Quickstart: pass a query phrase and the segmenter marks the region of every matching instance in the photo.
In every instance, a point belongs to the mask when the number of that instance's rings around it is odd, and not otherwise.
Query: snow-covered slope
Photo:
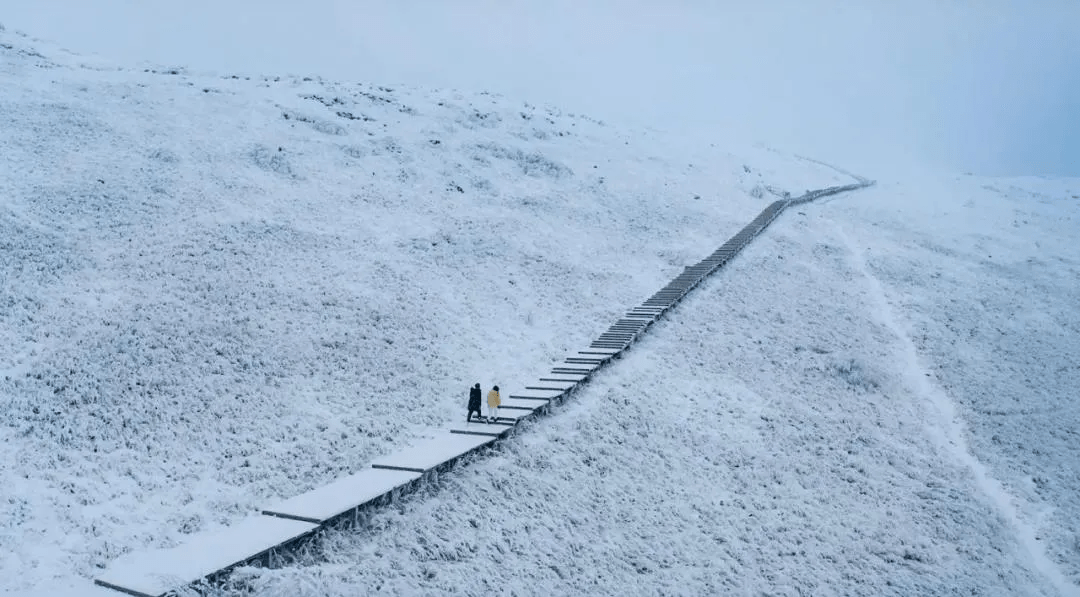
[[[15,593],[78,588],[122,552],[171,544],[356,469],[462,411],[465,387],[533,377],[723,242],[781,190],[794,192],[851,181],[828,167],[758,148],[684,147],[679,140],[490,95],[248,75],[207,76],[176,69],[133,70],[98,64],[0,30],[0,395],[5,405],[0,447],[0,587]],[[237,574],[259,594],[592,593],[942,594],[970,589],[984,593],[1049,594],[1080,573],[1068,526],[1078,486],[1068,351],[1076,352],[1077,185],[1072,182],[963,180],[932,189],[914,180],[791,212],[567,408],[504,445],[496,457],[474,464],[374,518],[372,528],[326,536],[326,548],[285,569]],[[1008,322],[1036,282],[1041,306],[1015,319],[1011,337],[969,332],[970,323]],[[976,256],[995,243],[1007,243],[1008,269]],[[1002,228],[1013,208],[1029,216],[1016,228]],[[1027,434],[1052,424],[1052,440]]]
[[[442,480],[441,487],[374,517],[369,530],[331,534],[296,566],[236,575],[262,595],[383,594],[483,594],[1076,595],[1075,531],[1078,460],[1070,438],[1080,422],[1069,390],[1077,381],[1068,363],[1077,350],[1077,250],[1069,241],[1080,213],[1078,181],[988,181],[964,178],[919,186],[887,184],[787,213],[738,258],[578,396],[574,404],[503,447],[498,455]],[[1036,304],[1046,325],[1011,325],[1026,304]],[[1054,266],[1030,265],[1035,253]],[[998,252],[984,255],[979,246],[999,246]]]

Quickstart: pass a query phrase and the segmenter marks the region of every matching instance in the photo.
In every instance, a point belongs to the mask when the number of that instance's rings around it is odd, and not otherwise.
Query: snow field
[[[215,77],[171,68],[129,69],[87,60],[0,30],[0,393],[5,407],[0,440],[0,588],[12,594],[90,594],[89,579],[122,553],[171,545],[348,474],[411,442],[428,426],[463,414],[466,387],[533,379],[736,232],[774,196],[850,182],[825,166],[763,149],[688,148],[656,131],[628,131],[584,117],[488,95],[242,74]],[[367,527],[328,534],[285,569],[238,571],[224,594],[744,594],[813,595],[1075,594],[1080,572],[1077,532],[1076,375],[1079,256],[1074,242],[1080,185],[1074,181],[925,178],[793,208],[569,402],[498,449],[372,517]]]
[[[613,366],[597,375],[565,407],[499,447],[500,454],[441,477],[437,485],[373,517],[369,528],[328,534],[299,565],[276,570],[243,570],[234,582],[261,595],[384,594],[724,594],[833,595],[1056,594],[972,473],[948,446],[933,442],[937,411],[911,384],[901,358],[906,343],[882,317],[869,282],[833,224],[810,209],[786,215],[660,323]]]
[[[1075,440],[1080,411],[1071,398],[1080,376],[1074,363],[1080,328],[1080,294],[1075,283],[1080,254],[1072,240],[1080,212],[1080,186],[1073,181],[963,179],[950,181],[954,201],[939,204],[900,190],[907,209],[925,218],[925,225],[915,230],[906,222],[883,217],[883,207],[841,208],[852,243],[864,245],[867,267],[884,288],[892,308],[900,315],[927,371],[927,382],[952,401],[958,421],[946,421],[942,426],[960,425],[962,440],[992,480],[990,492],[1012,516],[1062,594],[1077,594],[1080,583],[1080,545],[1076,523],[1080,477],[1080,448]],[[872,225],[876,234],[865,234]]]
[[[657,134],[622,131],[578,116],[488,96],[338,84],[292,77],[204,76],[169,68],[141,71],[91,63],[4,31],[1,41],[0,131],[0,235],[4,293],[0,321],[0,393],[5,399],[2,451],[5,499],[0,502],[0,570],[10,591],[58,589],[95,574],[124,552],[175,545],[191,533],[218,528],[265,505],[327,483],[409,443],[420,430],[459,414],[467,386],[531,377],[595,334],[755,213],[765,184],[828,186],[839,175],[762,149],[741,160],[715,149],[687,150]]]

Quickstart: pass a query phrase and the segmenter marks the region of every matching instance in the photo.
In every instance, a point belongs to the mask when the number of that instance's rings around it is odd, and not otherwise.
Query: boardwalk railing
[[[347,520],[358,521],[361,514],[395,500],[398,495],[413,490],[426,479],[450,468],[464,456],[486,449],[493,443],[509,435],[520,421],[546,413],[550,406],[566,399],[592,375],[632,345],[640,335],[711,274],[732,259],[788,207],[869,186],[873,182],[860,178],[858,183],[810,191],[799,198],[776,200],[716,251],[698,263],[688,267],[660,291],[626,313],[582,351],[577,351],[532,384],[516,390],[511,388],[503,402],[498,420],[492,423],[453,423],[431,432],[405,449],[375,461],[371,467],[280,503],[263,508],[260,513],[219,531],[197,535],[176,548],[127,554],[113,563],[94,583],[140,597],[160,597],[183,586],[217,582],[239,565],[273,565],[283,554],[321,530]]]

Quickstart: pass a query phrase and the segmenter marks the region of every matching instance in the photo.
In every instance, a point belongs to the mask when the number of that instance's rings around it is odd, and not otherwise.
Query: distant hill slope
[[[421,428],[463,415],[465,388],[536,376],[741,228],[776,193],[849,182],[824,165],[758,148],[688,147],[658,131],[638,131],[496,96],[270,76],[197,74],[174,68],[130,69],[94,61],[0,30],[0,462],[0,589],[14,594],[87,595],[89,578],[123,552],[169,545],[336,478],[410,441]],[[228,595],[488,594],[1072,595],[1080,578],[1076,385],[1080,312],[1077,291],[1080,181],[917,178],[898,182],[867,172],[880,183],[868,191],[793,209],[564,407],[481,459],[374,516],[364,530],[329,533],[287,568],[238,571]]]
[[[620,310],[644,299],[683,266],[705,256],[769,200],[765,184],[797,192],[849,179],[822,167],[758,149],[737,157],[713,148],[686,148],[658,133],[625,131],[589,118],[484,94],[404,89],[276,76],[200,75],[173,68],[133,69],[100,64],[5,30],[0,33],[0,268],[5,278],[0,314],[0,393],[5,397],[4,484],[14,488],[1,508],[0,534],[16,556],[0,564],[13,587],[30,586],[57,575],[85,576],[129,548],[169,545],[187,533],[227,522],[269,501],[299,493],[409,441],[413,430],[458,416],[465,387],[528,376],[603,329]]]

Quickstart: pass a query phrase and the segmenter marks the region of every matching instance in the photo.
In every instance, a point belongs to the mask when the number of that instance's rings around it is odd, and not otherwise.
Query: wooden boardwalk
[[[450,468],[465,456],[480,452],[513,432],[518,422],[540,415],[567,398],[595,373],[620,355],[669,310],[711,274],[726,264],[788,207],[868,186],[873,183],[862,180],[857,184],[836,186],[809,192],[799,198],[779,200],[769,205],[753,220],[711,255],[691,266],[640,305],[631,309],[585,348],[568,356],[557,366],[530,384],[508,389],[496,423],[452,423],[441,429],[433,429],[424,437],[396,453],[379,458],[366,469],[280,503],[267,506],[261,512],[227,528],[210,533],[196,534],[186,543],[172,549],[130,553],[116,560],[94,583],[138,597],[160,597],[187,585],[216,581],[235,567],[253,564],[273,565],[278,554],[305,541],[318,531],[344,520],[357,519],[364,511],[387,504],[402,493],[412,490],[428,476]]]

